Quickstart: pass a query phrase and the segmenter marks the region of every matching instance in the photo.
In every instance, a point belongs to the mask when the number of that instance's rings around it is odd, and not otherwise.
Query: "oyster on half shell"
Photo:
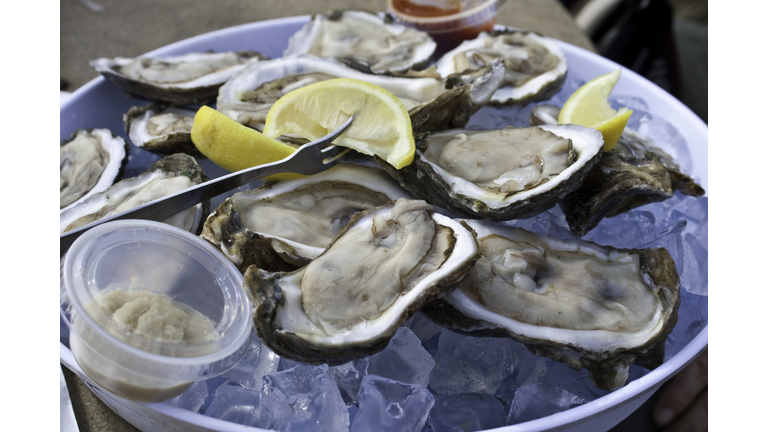
[[[421,310],[439,324],[458,331],[476,335],[507,336],[526,344],[531,351],[565,363],[575,369],[586,367],[594,384],[603,389],[614,390],[624,385],[627,379],[629,366],[635,363],[652,370],[663,362],[666,338],[675,326],[680,302],[680,283],[674,262],[666,249],[617,249],[582,241],[565,241],[536,235],[523,229],[499,226],[477,221],[466,221],[477,233],[481,256],[460,286],[443,298],[424,306]]]
[[[503,67],[500,61],[494,62],[479,70],[464,74],[456,74],[444,79],[432,76],[400,77],[365,74],[334,59],[317,57],[309,55],[298,55],[250,64],[220,88],[217,103],[217,110],[242,124],[262,131],[270,107],[281,97],[292,90],[325,80],[336,78],[352,78],[372,83],[389,91],[399,98],[409,111],[414,132],[419,132],[464,127],[471,116],[486,103],[498,86],[503,74]]]
[[[152,104],[131,107],[127,113],[123,115],[125,130],[134,146],[160,153],[167,153],[179,151],[190,154],[198,155],[199,153],[191,139],[191,131],[196,112],[191,110]]]
[[[415,196],[464,217],[498,220],[521,219],[531,217],[555,206],[560,198],[577,187],[602,154],[603,139],[599,131],[576,125],[559,125],[524,128],[512,128],[489,130],[452,130],[423,135],[418,139],[413,163],[399,170],[395,170],[380,162],[387,171]]]
[[[269,271],[290,271],[305,265],[322,253],[336,234],[344,228],[353,214],[366,209],[379,206],[397,198],[410,197],[384,171],[376,168],[341,163],[325,172],[299,179],[266,184],[258,189],[235,193],[209,215],[200,236],[217,247],[243,272],[252,264]]]
[[[157,161],[145,172],[138,176],[121,180],[102,192],[93,195],[75,205],[60,212],[60,232],[63,233],[80,227],[92,222],[124,211],[170,194],[178,192],[206,181],[207,177],[193,157],[185,154],[174,154]],[[205,215],[209,213],[210,203],[206,201],[168,218],[164,222],[196,234],[201,228]]]
[[[524,105],[530,102],[549,99],[563,86],[567,72],[567,63],[564,53],[553,39],[530,32],[508,29],[494,31],[490,34],[483,32],[475,39],[466,41],[453,50],[443,55],[436,63],[438,72],[443,76],[481,67],[496,59],[503,59],[506,72],[503,80],[499,88],[492,97],[490,103],[495,104],[517,104]]]
[[[404,72],[410,69],[421,69],[427,65],[437,45],[427,33],[395,23],[389,14],[380,15],[364,11],[337,10],[327,15],[315,13],[310,21],[290,38],[288,47],[282,55],[310,54],[315,56],[336,58],[349,66],[367,73],[382,74],[397,72]]]
[[[118,177],[128,156],[127,145],[124,139],[114,134],[107,129],[77,129],[69,139],[62,142],[60,146],[60,209],[64,209],[110,187]]]
[[[220,86],[250,61],[258,61],[267,58],[261,54],[253,51],[216,53],[212,52],[201,52],[158,58],[130,58],[118,57],[113,59],[101,58],[91,61],[90,65],[109,81],[121,88],[129,95],[160,103],[180,105],[211,102],[215,99]]]
[[[307,363],[337,365],[375,353],[385,348],[399,326],[425,302],[438,297],[462,278],[477,258],[475,234],[458,222],[433,212],[433,208],[422,201],[400,199],[390,203],[355,214],[348,225],[337,235],[326,250],[308,265],[292,273],[268,273],[252,265],[245,273],[244,286],[254,299],[254,325],[261,340],[275,352],[286,358]]]

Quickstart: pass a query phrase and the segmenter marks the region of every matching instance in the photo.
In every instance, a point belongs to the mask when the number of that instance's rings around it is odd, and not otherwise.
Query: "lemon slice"
[[[198,111],[195,116],[191,133],[191,139],[198,150],[205,156],[217,165],[225,169],[233,172],[283,159],[293,153],[297,149],[276,139],[269,138],[255,130],[242,125],[229,117],[207,106],[203,106]],[[269,180],[284,180],[305,177],[297,174],[278,174],[265,178]]]
[[[310,140],[315,140],[323,137],[337,129],[354,114],[357,114],[350,127],[334,143],[338,145],[348,147],[368,155],[377,155],[397,169],[409,165],[413,160],[415,149],[415,143],[409,114],[402,102],[390,92],[378,86],[364,81],[347,78],[337,78],[316,83],[291,91],[282,97],[273,105],[268,113],[264,128],[264,135],[273,138],[285,134],[294,133]]]
[[[633,110],[622,107],[617,111],[611,108],[607,99],[618,80],[620,76],[620,68],[610,73],[596,78],[586,83],[576,90],[565,103],[559,114],[558,123],[563,124],[576,124],[597,129],[603,134],[604,142],[604,151],[608,151],[613,148],[621,135]]]

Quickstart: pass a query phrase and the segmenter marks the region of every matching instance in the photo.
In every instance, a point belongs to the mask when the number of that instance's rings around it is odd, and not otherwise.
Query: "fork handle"
[[[64,254],[78,237],[93,227],[109,221],[127,219],[141,219],[161,221],[195,205],[199,203],[266,176],[285,172],[284,164],[295,156],[298,152],[295,152],[284,159],[274,162],[257,166],[220,177],[173,194],[165,196],[106,218],[100,219],[77,229],[60,234],[60,255]]]

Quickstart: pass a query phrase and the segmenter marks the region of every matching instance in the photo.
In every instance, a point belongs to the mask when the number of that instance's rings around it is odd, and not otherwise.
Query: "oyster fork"
[[[106,218],[95,221],[77,229],[60,234],[60,256],[64,254],[78,237],[93,227],[109,221],[127,219],[143,219],[161,221],[201,202],[266,176],[288,172],[310,175],[324,171],[334,166],[350,149],[331,144],[324,147],[340,136],[350,125],[355,117],[354,113],[340,128],[324,137],[303,145],[290,155],[282,160],[249,168],[220,177],[168,196],[163,197]]]

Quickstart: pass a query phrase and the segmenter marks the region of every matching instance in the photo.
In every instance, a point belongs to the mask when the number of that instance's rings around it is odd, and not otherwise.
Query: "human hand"
[[[693,432],[708,431],[708,349],[705,349],[696,359],[672,379],[670,385],[666,387],[654,406],[653,413],[654,422],[665,432],[675,432],[680,431]]]

